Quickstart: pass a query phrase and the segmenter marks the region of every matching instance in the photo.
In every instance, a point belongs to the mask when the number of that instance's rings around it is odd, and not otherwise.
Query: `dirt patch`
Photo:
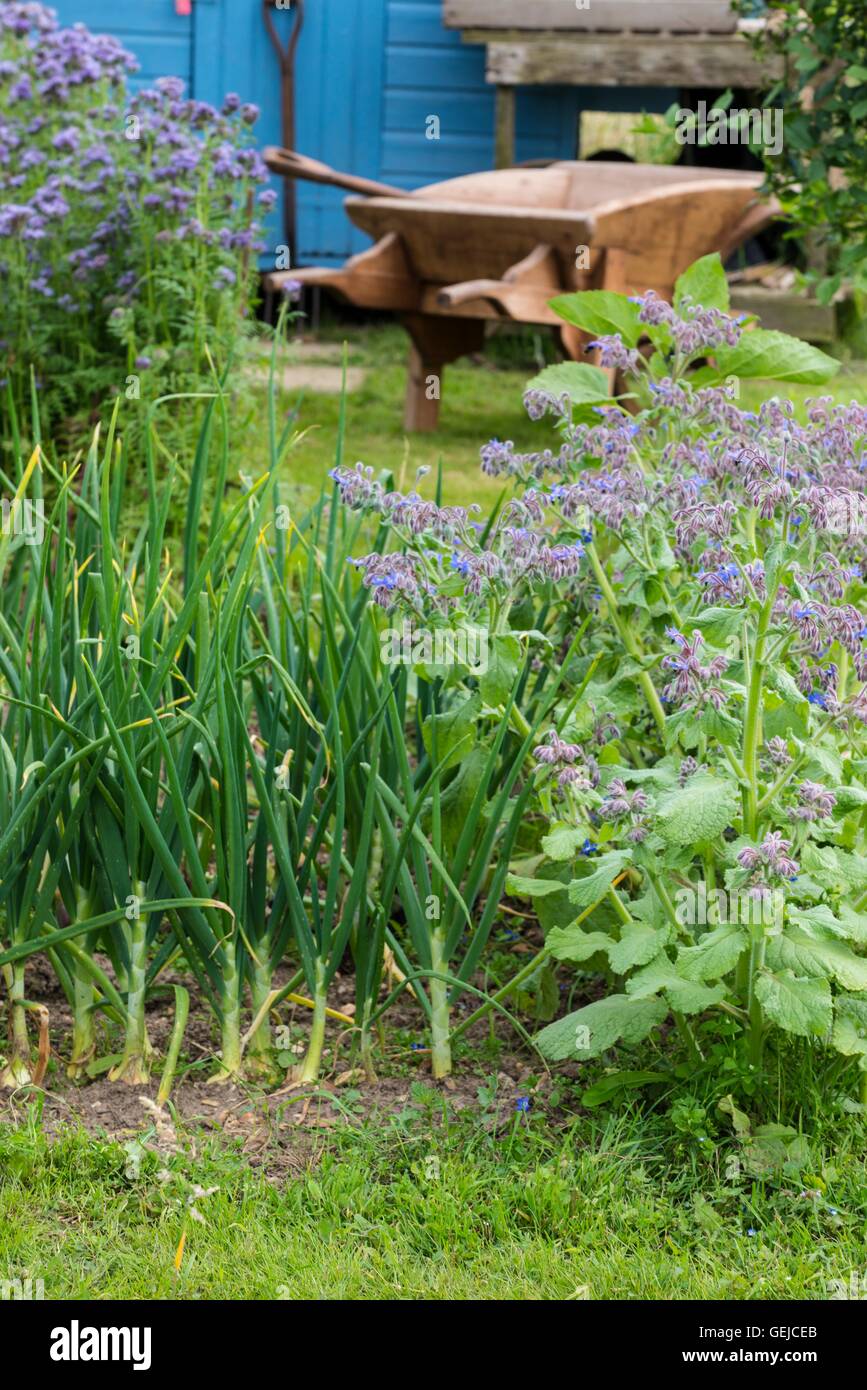
[[[389,1123],[403,1113],[412,1124],[414,1112],[431,1127],[470,1109],[489,1130],[507,1129],[514,1121],[519,1098],[528,1096],[533,1107],[543,1106],[550,1121],[563,1123],[575,1113],[572,1095],[564,1112],[548,1103],[554,1080],[536,1055],[521,1046],[505,1019],[495,1016],[493,1024],[499,1043],[494,1064],[479,1066],[478,1057],[458,1059],[454,1074],[440,1083],[433,1082],[420,1008],[406,992],[389,1009],[386,1045],[375,1058],[380,1077],[372,1082],[352,1066],[349,1029],[331,1023],[321,1083],[299,1087],[286,1081],[266,1089],[253,1084],[211,1080],[219,1042],[213,1019],[192,988],[191,1010],[183,1047],[183,1059],[168,1107],[157,1108],[158,1077],[146,1086],[129,1086],[100,1075],[81,1084],[70,1081],[64,1072],[72,1021],[67,1001],[48,962],[36,955],[27,964],[26,995],[49,1009],[54,1063],[42,1091],[42,1128],[50,1139],[71,1128],[124,1143],[137,1139],[163,1156],[208,1137],[238,1145],[252,1165],[275,1177],[303,1170],[328,1146],[329,1136],[344,1128]],[[148,1001],[148,1030],[158,1057],[165,1053],[173,1021],[172,982],[191,983],[169,973],[160,979],[164,989]],[[328,1000],[337,1011],[353,1013],[355,982],[351,972],[336,976]],[[34,1093],[24,1091],[11,1095],[0,1093],[0,1120],[20,1124]],[[280,1011],[303,1053],[309,1010],[283,1004]],[[471,1057],[489,1044],[491,1021],[484,1018],[466,1034]],[[456,1004],[456,1019],[473,1011],[478,1001],[470,996]],[[556,1068],[556,1085],[579,1073],[580,1065]],[[118,1045],[117,1035],[100,1037],[100,1056]],[[535,942],[515,946],[520,955],[538,948]]]
[[[156,1105],[157,1084],[137,1088],[99,1078],[83,1087],[43,1093],[42,1129],[50,1141],[72,1129],[129,1146],[137,1142],[165,1160],[182,1151],[195,1153],[204,1139],[239,1148],[250,1165],[274,1181],[286,1180],[315,1166],[340,1130],[388,1123],[391,1117],[409,1114],[409,1122],[423,1121],[428,1133],[465,1112],[473,1112],[478,1122],[491,1132],[506,1133],[515,1120],[518,1098],[528,1090],[520,1083],[521,1064],[513,1070],[485,1074],[461,1073],[435,1084],[426,1072],[340,1087],[326,1081],[316,1086],[283,1086],[268,1093],[232,1083],[202,1081],[182,1083],[173,1094],[169,1107]],[[23,1092],[0,1101],[0,1122],[22,1124],[32,1094]],[[533,1089],[533,1105],[543,1100],[549,1084],[545,1076]],[[496,1082],[496,1101],[489,1100],[494,1078]],[[549,1115],[555,1123],[565,1115]],[[485,1105],[480,1104],[480,1092],[486,1095]]]

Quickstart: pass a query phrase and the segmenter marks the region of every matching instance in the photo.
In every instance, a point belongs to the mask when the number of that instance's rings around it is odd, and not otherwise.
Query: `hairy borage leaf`
[[[695,946],[682,947],[678,954],[677,963],[678,971],[684,978],[699,981],[721,978],[733,968],[749,944],[746,931],[732,924],[725,924],[705,934]]]
[[[675,845],[687,845],[704,843],[714,839],[729,825],[737,812],[738,792],[734,782],[703,774],[694,776],[686,786],[668,794],[661,799],[658,808],[658,830],[668,842]]]
[[[543,1055],[550,1060],[584,1059],[598,1056],[618,1042],[629,1044],[640,1042],[657,1026],[663,1022],[669,1011],[667,1003],[660,998],[634,999],[617,994],[592,1003],[549,1025],[537,1035],[535,1041]]]
[[[756,994],[768,1018],[786,1031],[799,1036],[825,1036],[832,1027],[833,1011],[830,985],[826,979],[797,977],[790,971],[779,973],[764,971],[757,976],[754,987]]]

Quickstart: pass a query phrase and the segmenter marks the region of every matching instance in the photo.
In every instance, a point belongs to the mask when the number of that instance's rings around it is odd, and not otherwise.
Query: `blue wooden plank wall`
[[[462,44],[459,33],[442,28],[442,0],[388,0],[383,101],[381,176],[389,182],[411,187],[491,167],[494,149],[494,90],[484,82],[484,48]],[[577,102],[574,90],[553,88],[522,89],[518,95],[518,159],[574,156]],[[429,116],[439,117],[439,139],[428,138],[427,123]]]

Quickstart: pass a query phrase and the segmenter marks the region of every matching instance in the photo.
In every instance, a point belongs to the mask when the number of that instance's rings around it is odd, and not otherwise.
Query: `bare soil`
[[[331,1133],[343,1126],[375,1124],[407,1110],[429,1109],[431,1124],[439,1123],[443,1114],[475,1109],[485,1126],[495,1131],[513,1124],[517,1097],[529,1095],[533,1104],[544,1103],[553,1081],[539,1058],[522,1046],[506,1020],[495,1016],[494,1027],[501,1044],[495,1065],[483,1069],[459,1060],[452,1076],[437,1084],[432,1079],[419,1008],[406,993],[389,1009],[385,1048],[375,1061],[382,1075],[372,1082],[351,1065],[348,1032],[331,1020],[321,1082],[315,1086],[297,1086],[287,1079],[267,1089],[253,1084],[213,1080],[218,1042],[211,1016],[192,995],[181,1066],[167,1107],[157,1108],[158,1077],[146,1086],[132,1086],[100,1076],[82,1083],[68,1080],[65,1068],[71,1028],[69,1005],[47,961],[37,956],[27,964],[26,997],[49,1008],[53,1061],[42,1092],[42,1127],[50,1139],[70,1127],[125,1143],[135,1138],[164,1155],[207,1137],[238,1144],[250,1162],[272,1176],[288,1175],[316,1162]],[[173,995],[168,991],[155,995],[148,1003],[148,1030],[158,1058],[165,1053],[173,1020]],[[33,1096],[33,1090],[0,1094],[0,1120],[20,1123]],[[337,975],[328,1002],[340,1012],[353,1012],[354,981],[351,975]],[[296,1033],[310,1018],[305,1008],[283,1005],[280,1012]],[[491,1023],[485,1018],[466,1034],[468,1042],[487,1040]],[[479,1002],[470,996],[457,1004],[457,1015],[470,1013]],[[496,1105],[480,1104],[480,1087],[489,1093],[496,1080]],[[556,1068],[559,1080],[578,1075],[580,1064]],[[104,1035],[100,1040],[100,1054],[118,1044]],[[536,947],[523,942],[515,949],[522,954]],[[415,1032],[420,1040],[407,1048],[406,1039]],[[185,982],[168,974],[161,983]],[[429,1088],[426,1100],[413,1083]],[[550,1118],[557,1120],[557,1111],[546,1106]]]

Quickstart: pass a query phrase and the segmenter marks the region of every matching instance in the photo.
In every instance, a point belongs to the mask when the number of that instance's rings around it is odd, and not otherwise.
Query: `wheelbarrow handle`
[[[265,148],[263,156],[267,166],[272,172],[285,176],[344,188],[350,191],[371,196],[408,197],[409,193],[405,190],[362,177],[338,171],[324,163],[287,149],[270,146]]]

